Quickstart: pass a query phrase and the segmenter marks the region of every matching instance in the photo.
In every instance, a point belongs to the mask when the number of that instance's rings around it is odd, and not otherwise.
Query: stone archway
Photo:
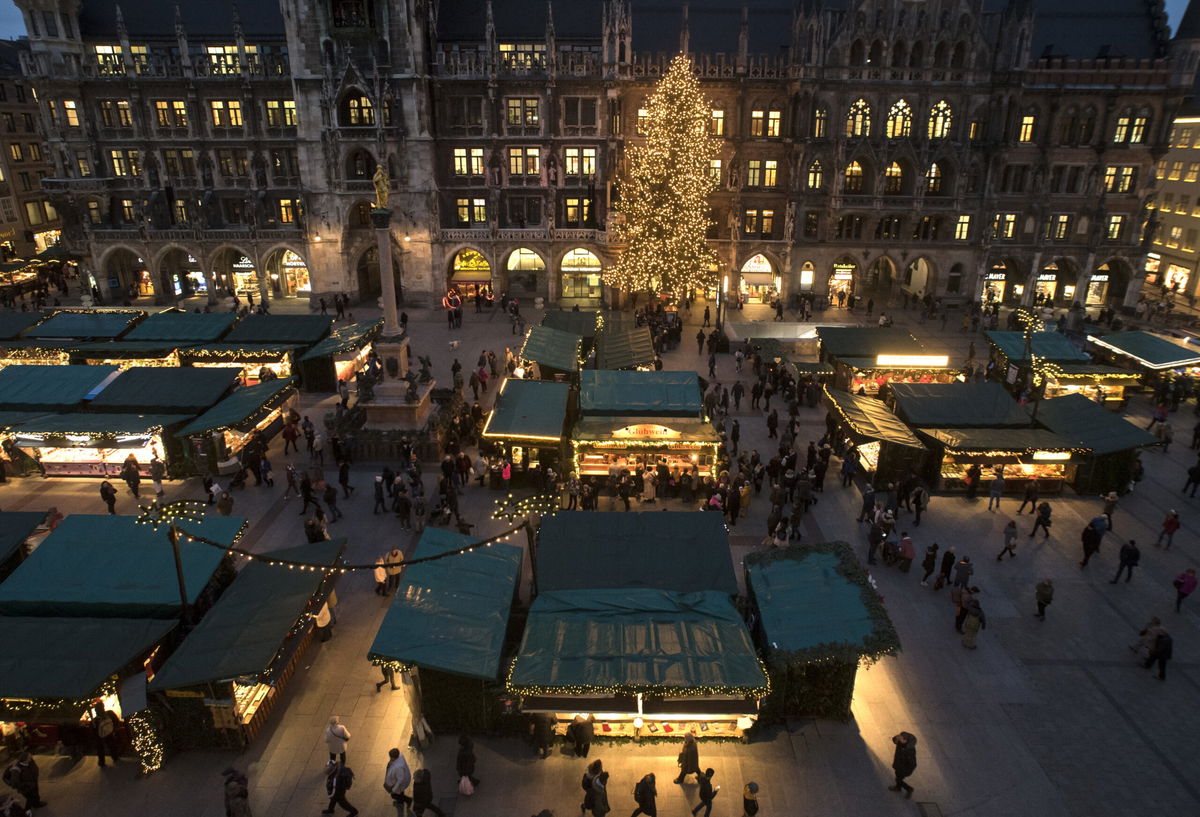
[[[274,296],[282,297],[309,296],[312,291],[311,275],[305,258],[298,252],[289,247],[276,247],[266,254],[263,265],[267,281]]]
[[[603,297],[601,276],[602,264],[599,257],[592,251],[583,247],[576,247],[566,252],[560,262],[560,273],[561,293],[560,298],[596,300]]]
[[[103,277],[110,299],[123,302],[127,300],[131,301],[143,297],[154,297],[156,290],[148,265],[138,253],[126,247],[119,247],[110,251],[103,260]]]
[[[511,292],[519,287],[523,296],[546,290],[549,298],[554,298],[556,293],[548,292],[550,285],[547,274],[547,265],[545,259],[537,252],[527,247],[519,247],[509,253],[503,266],[505,275],[498,285],[502,292]],[[546,278],[546,287],[541,287],[541,281]]]
[[[1084,300],[1084,306],[1104,306],[1123,303],[1133,279],[1132,268],[1126,259],[1114,256],[1098,266],[1090,278]]]
[[[378,250],[377,246],[371,245],[362,252],[355,267],[359,299],[366,300],[379,297],[382,291],[379,265]],[[398,303],[403,303],[403,283],[395,253],[393,253],[392,262],[392,269],[395,282]]]
[[[210,279],[205,273],[199,260],[183,247],[172,246],[159,255],[156,265],[158,270],[160,283],[168,298],[185,298],[197,294],[208,294],[210,290]]]

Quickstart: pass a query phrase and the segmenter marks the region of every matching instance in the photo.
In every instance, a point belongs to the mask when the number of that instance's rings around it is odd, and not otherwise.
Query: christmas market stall
[[[746,626],[733,603],[736,584],[723,527],[713,513],[657,512],[598,516],[598,512],[562,512],[543,521],[538,537],[536,576],[537,595],[529,609],[522,641],[509,670],[507,688],[520,698],[521,711],[552,716],[556,733],[564,734],[577,717],[594,720],[596,737],[647,739],[685,736],[741,738],[756,721],[760,702],[770,687]]]
[[[221,338],[237,322],[237,315],[233,313],[201,313],[187,312],[176,309],[171,309],[155,313],[129,331],[123,338],[128,341],[167,341],[185,345],[189,345],[213,342]]]
[[[29,455],[16,446],[14,439],[16,428],[29,421],[41,418],[46,413],[41,411],[10,411],[0,410],[0,483],[6,482],[9,477],[26,476],[38,472],[38,465]]]
[[[200,474],[230,473],[241,467],[238,462],[238,454],[257,434],[264,443],[269,442],[282,428],[287,411],[296,403],[297,393],[291,378],[265,381],[252,386],[239,387],[217,404],[176,432],[175,437],[186,439],[185,453],[191,460],[191,471]]]
[[[211,408],[238,385],[237,374],[231,370],[157,367],[132,367],[125,370],[87,403],[90,410],[104,412],[197,414]]]
[[[920,473],[924,466],[927,454],[926,447],[900,419],[880,400],[827,387],[823,388],[830,405],[827,425],[841,450],[846,451],[853,445],[859,466],[875,485],[885,486],[888,482],[905,480],[910,473]]]
[[[24,560],[32,550],[34,537],[48,530],[47,522],[50,515],[49,511],[9,511],[0,513],[0,582],[4,581]]]
[[[753,630],[768,669],[772,691],[761,707],[763,722],[779,722],[800,716],[848,720],[858,669],[900,651],[900,640],[878,592],[850,546],[842,541],[801,546],[796,545],[749,553],[744,560],[746,587],[754,623]]]
[[[25,421],[9,431],[14,447],[29,457],[43,476],[78,476],[118,478],[132,457],[142,478],[150,477],[152,457],[158,456],[171,474],[179,474],[183,448],[172,433],[191,418],[192,414],[147,414],[66,412],[57,414],[43,414]]]
[[[1132,484],[1135,464],[1141,449],[1162,442],[1144,429],[1129,422],[1084,396],[1076,394],[1039,401],[1037,417],[1038,422],[1088,452],[1075,469],[1072,485],[1081,495],[1105,493],[1114,490],[1121,493]]]
[[[372,342],[379,334],[383,327],[383,319],[364,321],[336,328],[311,348],[300,358],[299,365],[300,378],[307,392],[336,392],[340,381],[351,382],[359,371],[365,368],[372,351]]]
[[[19,338],[23,333],[45,319],[45,313],[34,311],[27,312],[15,311],[0,311],[0,340],[10,340]]]
[[[511,609],[517,594],[522,561],[522,548],[497,542],[458,553],[453,552],[479,544],[479,540],[438,528],[426,527],[412,557],[417,560],[452,553],[442,558],[405,567],[396,593],[367,656],[395,684],[403,678],[415,724],[424,720],[435,730],[443,732],[492,731],[501,717],[503,690],[498,680],[506,647]]]
[[[972,383],[946,384],[923,383],[894,384],[887,402],[897,415],[911,427],[953,427],[980,428],[1031,427],[1029,410],[1018,404],[1000,384],[994,382]]]
[[[582,340],[581,357],[586,359],[592,348],[598,331],[604,320],[600,312],[583,310],[564,310],[554,311],[547,311],[541,322],[543,326],[570,333],[579,336]]]
[[[522,348],[517,356],[518,366],[514,373],[519,377],[531,379],[576,382],[581,365],[581,351],[582,339],[578,335],[544,326],[536,325],[529,328]]]
[[[74,345],[69,352],[72,363],[86,365],[114,365],[122,369],[137,367],[163,367],[178,368],[181,364],[180,350],[181,344],[171,341],[131,341],[123,339],[116,341],[91,342]]]
[[[895,328],[819,327],[816,331],[820,340],[821,360],[835,367],[834,386],[859,394],[877,395],[884,386],[894,383],[952,383],[959,377],[959,369],[952,368],[948,355],[932,354],[911,333]]]
[[[26,293],[36,291],[40,286],[38,274],[39,264],[33,260],[22,260],[18,259],[4,263],[0,263],[0,297],[7,299],[14,299],[22,297]]]
[[[700,476],[715,476],[721,447],[721,438],[705,415],[696,372],[585,370],[581,374],[579,405],[580,419],[575,423],[571,436],[574,447],[574,470],[581,476],[607,476],[611,467],[631,471],[653,469],[661,462],[674,474],[697,466]]]
[[[1041,495],[1061,493],[1065,484],[1074,482],[1078,466],[1091,453],[1089,449],[1068,437],[1043,428],[921,428],[916,432],[928,442],[933,453],[926,476],[933,488],[945,492],[966,492],[969,486],[967,481],[971,467],[978,466],[985,489],[995,474],[1003,474],[1005,492],[1020,494],[1030,480],[1037,479]]]
[[[265,380],[290,377],[293,371],[295,356],[305,346],[297,344],[275,343],[242,343],[212,342],[180,350],[180,358],[183,365],[198,368],[222,368],[235,370],[243,385],[254,385]]]
[[[1152,385],[1160,379],[1181,375],[1200,378],[1200,347],[1181,340],[1143,331],[1113,332],[1102,336],[1088,335],[1087,339],[1092,350],[1103,362],[1142,373],[1148,385]]]
[[[223,339],[231,343],[280,343],[293,344],[309,347],[315,344],[329,334],[332,324],[332,317],[319,315],[290,315],[252,314],[239,321]]]
[[[41,365],[62,366],[70,364],[73,350],[79,345],[77,341],[48,339],[36,340],[19,338],[0,341],[0,369],[10,366]]]
[[[1091,357],[1077,346],[1066,336],[1057,332],[1041,331],[1032,333],[1030,351],[1036,362],[1036,368],[1046,378],[1045,397],[1054,397],[1074,393],[1082,394],[1114,410],[1122,409],[1127,403],[1126,387],[1138,385],[1142,373],[1091,362]],[[1015,331],[990,331],[986,333],[991,348],[990,357],[994,364],[989,375],[1014,392],[1022,381],[1021,371],[1032,363],[1026,354],[1024,333]]]
[[[240,570],[223,594],[155,674],[149,685],[149,692],[163,694],[154,706],[160,712],[168,745],[175,750],[220,745],[246,746],[259,733],[313,639],[315,616],[331,597],[337,573],[333,571],[346,545],[345,538],[261,553]]]
[[[67,366],[34,364],[7,367],[0,371],[0,410],[60,412],[80,409],[86,401],[98,395],[121,374],[116,366]]]
[[[1091,363],[1046,363],[1039,366],[1046,379],[1044,397],[1052,398],[1076,394],[1081,395],[1112,411],[1122,411],[1128,403],[1127,389],[1137,386],[1143,379],[1141,373],[1103,364]]]
[[[648,370],[653,368],[656,356],[650,330],[647,326],[610,327],[606,325],[596,337],[596,368],[613,370],[622,369],[637,369]]]
[[[50,338],[82,340],[109,340],[118,338],[146,317],[146,313],[140,310],[92,309],[90,310],[61,310],[53,312],[46,320],[26,330],[22,337],[32,339],[41,339]]]
[[[482,432],[482,437],[495,447],[493,451],[507,458],[513,465],[513,479],[519,485],[526,471],[548,463],[559,473],[566,473],[559,463],[565,454],[564,445],[568,423],[571,390],[568,384],[549,381],[506,378],[502,383]]]

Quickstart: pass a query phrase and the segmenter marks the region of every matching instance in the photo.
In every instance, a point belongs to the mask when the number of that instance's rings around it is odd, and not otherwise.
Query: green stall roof
[[[176,436],[188,436],[214,430],[237,427],[257,422],[262,412],[272,410],[296,393],[292,377],[261,382],[255,385],[237,388],[227,397],[177,432]]]
[[[538,363],[539,365],[564,372],[574,372],[580,369],[579,356],[583,339],[578,335],[544,326],[534,325],[528,331],[524,345],[519,355],[521,359]]]
[[[89,403],[89,407],[98,411],[127,412],[199,413],[213,406],[225,396],[239,379],[239,373],[231,368],[156,367],[132,367],[127,369]]]
[[[7,699],[33,699],[34,703],[30,708],[37,711],[37,699],[63,699],[78,701],[89,697],[101,687],[108,678],[155,645],[179,624],[174,620],[107,618],[35,618],[2,616],[0,620],[0,697]]]
[[[918,354],[927,353],[922,343],[910,333],[902,329],[885,327],[829,327],[823,326],[816,329],[824,356],[836,358],[848,357],[868,357],[873,359],[880,354]]]
[[[49,511],[23,511],[11,512],[0,512],[0,563],[7,561],[37,529],[44,523]]]
[[[978,383],[892,383],[890,387],[898,415],[912,427],[1018,427],[1031,425],[1028,409],[1017,403],[1001,384],[993,382]]]
[[[826,386],[824,391],[831,402],[834,412],[839,416],[859,435],[875,440],[883,441],[913,448],[926,448],[905,423],[904,423],[881,401],[875,398],[832,389]]]
[[[580,411],[586,415],[666,416],[699,416],[703,406],[697,373],[693,371],[637,371],[615,370],[584,370],[581,374],[580,397]]]
[[[255,560],[245,566],[211,609],[160,669],[150,686],[152,690],[175,689],[243,677],[256,678],[269,668],[276,654],[325,580],[325,572],[287,569]],[[263,553],[262,559],[276,558],[322,566],[334,564],[347,543],[344,538]]]
[[[1073,394],[1040,401],[1037,418],[1039,423],[1065,437],[1075,441],[1082,447],[1090,448],[1096,456],[1153,445],[1160,442],[1154,435],[1129,422],[1081,394]]]
[[[575,311],[563,310],[561,311],[548,311],[541,322],[543,326],[571,333],[586,339],[594,338],[596,333],[599,313],[592,311]]]
[[[146,313],[139,311],[65,311],[56,313],[44,321],[26,331],[23,337],[32,338],[116,338],[145,317]]]
[[[613,514],[609,512],[567,511],[542,519],[538,541],[538,586],[541,591],[567,591],[583,589],[649,588],[683,593],[712,590],[736,596],[737,585],[729,550],[728,535],[721,514],[700,512],[644,512]]]
[[[302,356],[300,360],[306,360],[331,356],[344,352],[357,350],[367,345],[379,334],[383,327],[383,318],[372,321],[364,321],[334,329],[329,335],[314,346]]]
[[[46,316],[41,312],[30,312],[2,311],[0,315],[0,339],[14,339],[43,320]]]
[[[0,408],[20,411],[63,410],[78,406],[111,378],[115,381],[119,368],[111,365],[86,366],[40,365],[13,365],[0,370]]]
[[[570,389],[569,384],[556,382],[507,378],[502,385],[493,410],[489,416],[483,431],[484,437],[516,438],[550,440],[561,440],[564,433]]]
[[[652,338],[648,326],[617,329],[606,329],[599,334],[596,341],[597,353],[597,367],[603,369],[622,369],[653,365],[655,355]]]
[[[65,518],[0,587],[0,615],[84,617],[167,618],[179,615],[179,594],[174,561],[166,530],[137,524],[133,516],[71,514]],[[179,547],[189,601],[194,603],[221,563],[226,552],[206,544],[181,540]],[[239,517],[207,516],[200,522],[184,522],[180,527],[227,545],[235,544],[247,522]]]
[[[169,341],[134,341],[123,339],[118,341],[110,341],[83,343],[72,346],[71,350],[77,358],[91,359],[102,358],[164,358],[182,347],[180,343]]]
[[[921,428],[920,434],[951,450],[968,452],[977,451],[1031,452],[1040,450],[1061,452],[1084,447],[1074,440],[1058,433],[1043,428],[949,428],[945,429]]]
[[[237,321],[237,315],[230,313],[194,313],[178,311],[164,311],[152,315],[128,333],[124,339],[134,341],[167,341],[196,343],[214,341],[222,336]]]
[[[273,343],[239,343],[218,342],[201,345],[181,350],[181,360],[188,362],[212,362],[222,360],[277,360],[299,349],[304,348],[303,344]]]
[[[1031,348],[1033,354],[1048,361],[1061,363],[1090,361],[1090,357],[1064,334],[1051,331],[1040,331],[1032,333]],[[985,335],[993,347],[999,351],[1012,363],[1025,362],[1024,333],[1020,331],[986,331]]]
[[[396,661],[474,678],[497,679],[512,599],[521,568],[522,550],[516,547],[495,542],[489,547],[405,568],[398,592],[383,621],[367,656],[373,660]],[[461,548],[480,540],[427,526],[413,555],[416,560]]]
[[[68,412],[56,414],[38,414],[22,422],[15,430],[16,436],[60,436],[66,434],[88,434],[96,436],[115,435],[149,435],[185,422],[192,417],[188,414],[149,414]]]
[[[290,343],[308,346],[316,343],[328,334],[332,323],[332,317],[319,315],[266,315],[252,314],[240,321],[225,338],[226,343]]]
[[[1148,369],[1157,370],[1200,364],[1200,348],[1179,343],[1156,334],[1140,331],[1109,333],[1102,336],[1087,336],[1090,342],[1104,349],[1129,358]]]
[[[6,430],[18,427],[33,420],[46,416],[45,411],[0,411],[0,430]]]
[[[596,690],[654,694],[765,695],[768,683],[747,629],[727,594],[717,591],[681,593],[645,588],[542,591],[530,606],[524,636],[507,685],[516,693],[554,694]]]

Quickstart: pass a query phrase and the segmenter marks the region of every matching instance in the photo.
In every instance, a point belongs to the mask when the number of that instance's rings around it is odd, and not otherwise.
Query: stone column
[[[390,242],[390,224],[391,210],[373,208],[370,213],[376,236],[378,256],[384,326],[381,334],[384,338],[398,336],[401,331],[399,323],[395,285],[392,264],[392,254]]]

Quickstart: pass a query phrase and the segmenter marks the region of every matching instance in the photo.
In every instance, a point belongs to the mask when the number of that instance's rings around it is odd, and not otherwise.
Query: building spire
[[[185,28],[182,17],[180,6],[177,3],[174,7],[175,27],[175,33],[179,50],[180,63],[185,66],[191,66],[190,49]]]
[[[683,2],[681,10],[681,24],[679,42],[679,52],[685,54],[689,53],[690,37],[689,8],[689,3]]]
[[[743,3],[741,11],[738,40],[738,70],[744,72],[747,68],[748,64],[749,44],[749,25],[748,20],[749,10],[747,5]]]

